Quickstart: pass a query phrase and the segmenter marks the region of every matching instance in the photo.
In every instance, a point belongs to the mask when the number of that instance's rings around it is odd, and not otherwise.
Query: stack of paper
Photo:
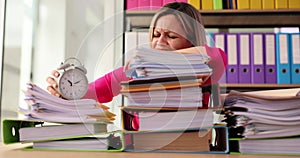
[[[207,75],[211,74],[212,70],[206,63],[210,60],[209,56],[202,54],[198,54],[178,53],[169,51],[165,51],[157,50],[146,48],[138,48],[135,52],[131,54],[132,58],[130,60],[129,68],[126,72],[127,77],[140,78],[146,78],[169,77],[178,76],[176,77],[184,76],[188,76]]]
[[[287,148],[282,148],[284,144],[298,143],[300,132],[300,96],[269,97],[252,94],[247,94],[234,91],[231,91],[225,100],[225,120],[230,128],[231,138],[236,137],[243,137],[243,139],[239,140],[240,152],[265,153],[274,153],[274,150],[279,148],[283,149],[278,152],[284,154],[293,154],[295,153],[300,154],[299,150],[297,148],[297,153],[294,148],[285,149]],[[272,145],[267,147],[265,145],[266,143]],[[279,142],[275,144],[271,142]],[[250,145],[254,143],[257,145]]]
[[[126,107],[122,107],[123,125],[125,135],[124,138],[126,146],[125,151],[146,152],[144,151],[165,152],[186,152],[205,153],[209,153],[213,151],[217,153],[224,153],[228,152],[228,143],[227,145],[228,137],[227,129],[224,125],[219,128],[213,126],[213,109],[185,108],[162,108],[138,107]],[[217,133],[218,137],[212,136],[213,131]]]
[[[24,89],[25,96],[25,100],[30,107],[30,109],[19,108],[19,112],[23,113],[28,118],[21,120],[3,120],[4,143],[25,142],[33,142],[33,148],[40,149],[73,150],[107,150],[114,149],[118,151],[121,151],[123,147],[121,141],[121,135],[119,131],[111,131],[115,114],[109,112],[109,108],[99,103],[92,99],[68,100],[56,97],[34,84],[28,82],[26,91]],[[16,134],[11,134],[13,129]]]
[[[180,53],[168,51],[164,51],[145,48],[139,48],[135,50],[129,63],[130,68],[126,70],[126,75],[134,79],[127,82],[121,82],[122,88],[121,93],[128,98],[128,106],[165,107],[202,107],[202,85],[210,75],[212,70],[206,63],[209,61],[209,56],[201,54],[196,54]]]
[[[109,122],[115,119],[114,118],[115,114],[108,111],[108,108],[92,99],[68,100],[56,97],[50,94],[41,88],[34,84],[28,82],[26,91],[24,89],[25,96],[25,100],[32,109],[26,110],[28,109],[19,108],[19,111],[24,114],[33,119],[39,119],[45,121],[71,123],[98,122],[96,121]]]
[[[201,86],[203,82],[203,78],[198,78],[190,77],[192,78],[179,79],[177,78],[170,81],[166,80],[171,78],[161,78],[140,80],[134,80],[127,82],[121,82],[122,87],[121,91],[122,95],[126,96],[128,100],[127,106],[131,106],[164,107],[202,107],[202,90]]]
[[[208,55],[196,54],[184,54],[168,51],[164,51],[142,48],[140,48],[135,51],[129,64],[129,69],[125,72],[132,80],[121,83],[121,94],[125,96],[127,100],[127,104],[122,108],[123,126],[125,130],[125,144],[129,144],[124,151],[144,151],[185,152],[209,152],[216,144],[209,144],[217,139],[212,139],[213,117],[213,109],[203,106],[202,84],[210,77],[211,70],[206,63],[209,59]],[[226,147],[219,150],[221,152],[226,152]],[[226,137],[223,137],[225,141],[226,143]]]

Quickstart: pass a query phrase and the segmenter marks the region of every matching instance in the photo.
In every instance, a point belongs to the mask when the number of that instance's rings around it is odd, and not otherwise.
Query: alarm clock
[[[86,76],[87,71],[78,59],[74,57],[72,57],[67,59],[63,62],[61,64],[57,69],[60,73],[60,77],[59,77],[57,82],[58,84],[58,90],[63,98],[71,100],[79,99],[83,97],[86,93],[88,88],[88,80]]]

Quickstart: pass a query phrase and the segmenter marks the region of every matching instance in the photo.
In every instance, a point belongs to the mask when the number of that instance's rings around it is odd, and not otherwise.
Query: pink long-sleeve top
[[[103,103],[108,102],[112,100],[114,96],[116,96],[120,93],[121,87],[120,82],[123,81],[127,81],[131,78],[126,77],[123,66],[118,68],[108,73],[102,77],[89,84],[89,87],[87,93],[84,98],[92,98],[98,100],[98,102]],[[205,46],[206,50],[208,56],[210,56],[210,60],[208,64],[213,70],[213,72],[211,76],[204,84],[205,85],[213,84],[218,83],[218,82],[225,70],[227,65],[227,58],[226,53],[222,50],[218,48]],[[208,103],[209,96],[205,95],[203,95],[204,104]]]

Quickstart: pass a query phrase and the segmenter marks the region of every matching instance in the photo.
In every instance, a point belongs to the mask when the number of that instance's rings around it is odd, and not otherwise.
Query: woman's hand
[[[60,73],[56,70],[52,70],[51,73],[52,76],[50,77],[51,76],[47,77],[47,79],[46,80],[49,85],[47,88],[48,91],[53,95],[59,97],[61,97],[61,94],[57,91],[58,85],[54,78],[58,78],[60,75]]]
[[[206,49],[205,47],[201,46],[196,46],[198,47],[193,47],[182,49],[176,50],[175,52],[183,54],[207,54]]]

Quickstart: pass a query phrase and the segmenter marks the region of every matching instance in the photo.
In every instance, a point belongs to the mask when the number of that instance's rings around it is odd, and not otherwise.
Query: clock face
[[[65,71],[60,78],[59,83],[59,90],[62,96],[66,99],[78,99],[82,98],[85,94],[87,90],[88,86],[88,81],[85,74],[81,71],[77,69],[72,69]]]

